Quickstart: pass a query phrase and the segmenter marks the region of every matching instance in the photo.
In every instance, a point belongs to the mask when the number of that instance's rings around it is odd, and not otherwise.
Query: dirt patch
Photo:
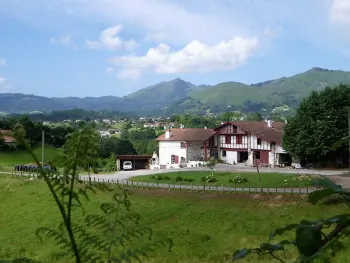
[[[275,202],[282,203],[287,203],[299,201],[304,199],[301,195],[279,194],[264,194],[242,193],[231,193],[201,192],[190,192],[174,190],[156,189],[144,189],[130,189],[134,192],[135,196],[144,196],[180,198],[189,198],[193,200],[197,200],[203,202],[211,200],[220,200],[228,202],[234,200],[252,200],[261,201],[269,203],[273,203]]]

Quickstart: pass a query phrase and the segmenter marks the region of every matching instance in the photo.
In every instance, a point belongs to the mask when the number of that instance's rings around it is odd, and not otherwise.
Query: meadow
[[[11,166],[21,164],[33,163],[33,159],[30,155],[26,150],[16,150],[18,151],[8,152],[0,152],[0,166]],[[44,152],[44,156],[45,162],[52,160],[57,156],[58,150],[58,149],[54,147],[49,145],[45,145]],[[32,149],[37,158],[41,161],[41,158],[42,150],[41,146],[37,146]]]
[[[309,180],[312,176],[297,177],[301,179],[296,181],[296,174],[270,173],[260,173],[261,181],[257,173],[245,172],[214,172],[216,182],[204,182],[203,178],[211,175],[211,171],[181,171],[177,172],[165,173],[154,175],[149,175],[133,177],[131,180],[136,181],[150,182],[164,184],[176,184],[213,185],[234,187],[235,185],[238,187],[272,187],[270,188],[279,187],[305,187],[312,184]],[[248,181],[242,182],[236,182],[232,179],[237,176],[244,178]]]
[[[305,196],[293,195],[267,195],[204,193],[138,189],[134,189],[134,194],[131,198],[132,209],[141,215],[140,225],[154,228],[154,236],[166,235],[172,238],[174,242],[173,250],[169,253],[166,249],[158,250],[156,254],[142,262],[163,263],[188,263],[231,262],[231,258],[234,251],[245,247],[254,247],[267,240],[272,230],[289,223],[298,222],[302,219],[320,219],[349,210],[344,204],[326,205],[312,205],[305,201]],[[61,263],[68,263],[72,262],[61,258],[60,251],[52,243],[39,241],[35,235],[36,228],[44,226],[51,227],[57,227],[60,221],[57,209],[43,182],[1,175],[0,180],[0,210],[2,214],[0,218],[0,261],[14,257],[25,256],[44,262]],[[97,210],[100,203],[111,199],[111,193],[99,192],[91,196],[91,200],[84,202],[85,213]],[[344,250],[337,255],[332,262],[348,262],[350,251]],[[240,262],[276,262],[268,256],[259,259],[254,255]],[[284,260],[296,255],[296,250],[287,250],[280,254]],[[77,223],[83,219],[81,210],[75,210],[74,219]],[[348,238],[345,245],[350,245]]]

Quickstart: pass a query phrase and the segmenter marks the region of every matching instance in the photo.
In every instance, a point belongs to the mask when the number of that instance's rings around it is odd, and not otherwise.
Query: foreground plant
[[[142,241],[141,245],[136,248],[131,247],[144,236],[152,237],[152,232],[150,228],[144,228],[137,225],[140,216],[136,213],[130,211],[130,205],[129,196],[133,193],[119,186],[112,188],[105,184],[94,184],[84,185],[79,176],[79,169],[86,167],[92,167],[94,172],[97,173],[96,167],[94,167],[96,155],[99,149],[99,137],[93,126],[87,125],[72,133],[63,148],[59,156],[52,164],[56,169],[44,169],[44,164],[40,163],[36,156],[31,150],[25,138],[25,132],[21,126],[17,126],[14,132],[17,141],[25,147],[33,158],[38,168],[39,175],[45,182],[59,210],[62,222],[58,229],[54,229],[43,227],[37,229],[37,237],[42,238],[48,238],[57,244],[68,257],[74,258],[76,263],[95,262],[130,262],[132,258],[140,261],[140,258],[146,256],[160,246],[173,244],[171,239],[165,238],[152,242]],[[113,192],[112,202],[104,203],[100,206],[102,214],[87,215],[84,222],[75,222],[72,215],[74,208],[79,208],[83,211],[82,197],[89,201],[89,192],[95,193],[99,191]]]
[[[288,246],[292,247],[296,247],[299,253],[298,257],[294,259],[294,262],[312,262],[316,260],[323,262],[328,262],[338,252],[344,248],[342,238],[349,235],[350,219],[350,214],[341,214],[326,219],[311,221],[307,219],[295,224],[291,224],[273,231],[267,242],[263,243],[258,248],[247,248],[234,252],[233,260],[239,260],[251,254],[256,254],[260,256],[269,255],[280,262],[285,262],[280,253],[284,251]],[[320,201],[331,197],[336,196],[349,205],[350,205],[350,191],[345,189],[329,180],[325,178],[314,182],[325,189],[315,191],[309,194],[309,201],[314,204]],[[290,233],[295,237],[291,240],[285,239],[278,241],[274,240]]]

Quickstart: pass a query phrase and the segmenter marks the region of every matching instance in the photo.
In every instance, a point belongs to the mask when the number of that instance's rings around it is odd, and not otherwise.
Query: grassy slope
[[[135,190],[132,199],[133,209],[141,214],[141,224],[152,227],[156,235],[161,232],[166,233],[174,239],[174,246],[172,252],[161,251],[150,260],[145,260],[144,262],[170,263],[229,262],[233,252],[237,249],[256,246],[261,242],[267,240],[268,234],[275,228],[289,223],[298,222],[303,218],[318,219],[348,210],[344,205],[324,206],[312,206],[296,196],[223,195],[219,194],[206,194],[200,193]],[[71,262],[63,260],[56,260],[57,250],[54,246],[47,243],[40,243],[35,236],[35,228],[44,226],[55,227],[59,222],[56,208],[43,183],[1,176],[0,181],[0,211],[6,211],[0,218],[0,259],[18,256],[27,256],[47,262]],[[94,199],[85,205],[86,212],[95,211],[99,203],[108,199],[110,194],[99,193]],[[343,251],[331,262],[346,262],[350,255],[350,251]],[[272,262],[271,258],[268,257],[258,261],[256,257],[250,257],[246,262]],[[296,251],[288,251],[282,254],[283,258],[288,258]],[[74,220],[81,220],[80,210],[76,210]]]
[[[291,94],[299,100],[309,95],[312,90],[322,90],[326,84],[331,85],[337,84],[338,82],[350,83],[350,72],[325,70],[317,68],[312,69],[307,71],[287,78],[281,78],[268,83],[259,87],[255,87],[236,82],[229,82],[221,83],[217,85],[203,90],[195,91],[189,93],[190,96],[205,103],[210,103],[218,105],[242,105],[243,101],[250,100],[254,102],[281,103],[286,98],[286,94]]]
[[[0,153],[0,165],[9,165],[24,164],[28,163],[33,162],[32,158],[26,151],[22,150],[21,151],[7,152]],[[57,148],[50,146],[46,145],[44,153],[45,161],[49,161],[53,159],[57,154]],[[41,160],[41,147],[35,147],[33,150],[35,155]]]
[[[298,182],[291,179],[296,175],[290,174],[268,173],[262,173],[261,175],[262,181],[260,182],[257,173],[247,173],[241,172],[237,173],[227,172],[215,172],[214,174],[217,180],[217,183],[208,183],[211,185],[216,185],[221,186],[221,185],[234,187],[234,183],[229,183],[229,180],[238,175],[247,177],[249,181],[248,183],[240,184],[236,184],[237,187],[250,187],[248,186],[255,187],[255,186],[262,187],[289,187],[293,186],[296,187],[300,186],[301,187],[305,186],[310,183],[306,181]],[[169,176],[170,180],[156,180],[152,178],[152,175],[140,176],[132,178],[133,181],[137,181],[154,182],[169,184],[184,184],[192,185],[190,184],[201,185],[205,184],[201,180],[202,177],[211,174],[211,171],[191,171],[189,172],[179,172],[165,173],[161,175],[165,176]],[[185,177],[195,179],[191,182],[181,181],[176,181],[177,176]]]

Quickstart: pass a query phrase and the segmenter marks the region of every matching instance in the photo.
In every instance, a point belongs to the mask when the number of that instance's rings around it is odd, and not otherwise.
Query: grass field
[[[311,184],[309,181],[294,181],[291,179],[297,175],[293,174],[269,173],[261,173],[260,175],[262,179],[260,181],[257,173],[237,172],[215,172],[214,175],[217,180],[216,182],[208,183],[204,183],[207,185],[217,185],[232,186],[235,184],[228,181],[235,176],[247,177],[248,182],[244,183],[237,183],[236,186],[240,187],[244,186],[245,187],[256,187],[254,186],[261,187],[305,187]],[[186,184],[205,185],[201,178],[211,174],[211,171],[181,171],[179,172],[165,173],[160,175],[163,177],[167,176],[169,179],[156,180],[154,176],[150,175],[134,177],[130,180],[136,181],[155,182],[169,184]],[[191,182],[187,181],[176,181],[177,177],[188,178],[194,179]]]
[[[166,234],[172,238],[175,243],[171,253],[161,249],[155,256],[143,262],[162,263],[205,263],[230,262],[232,254],[236,249],[247,247],[254,247],[267,240],[269,233],[275,228],[289,223],[298,222],[303,218],[312,219],[319,219],[349,210],[345,205],[339,204],[330,206],[322,205],[312,206],[299,196],[283,195],[251,195],[180,192],[176,191],[172,192],[157,190],[135,190],[131,200],[133,210],[141,215],[140,225],[153,227],[155,237],[161,233]],[[0,218],[0,260],[20,256],[25,256],[46,262],[70,263],[71,261],[57,259],[58,251],[55,246],[46,242],[42,243],[35,237],[35,228],[44,226],[53,227],[58,226],[60,218],[57,210],[43,182],[27,181],[22,178],[12,178],[8,176],[0,176],[0,210],[2,214]],[[92,197],[90,202],[84,203],[86,213],[97,210],[98,204],[109,199],[111,194],[103,193],[98,193]],[[350,251],[343,251],[331,262],[348,262]],[[275,262],[269,257],[259,260],[254,256],[240,262]],[[296,254],[295,250],[281,253],[283,258],[287,259]],[[74,221],[80,221],[82,217],[80,209],[74,211]],[[350,241],[346,239],[346,245],[350,245]]]
[[[21,151],[5,152],[0,152],[0,166],[7,166],[11,165],[24,164],[33,162],[33,160],[31,156],[26,151],[22,150]],[[44,155],[45,161],[49,161],[53,159],[57,154],[57,148],[50,146],[46,145],[44,151]],[[35,155],[41,160],[41,154],[42,148],[40,147],[35,147],[33,150]]]

